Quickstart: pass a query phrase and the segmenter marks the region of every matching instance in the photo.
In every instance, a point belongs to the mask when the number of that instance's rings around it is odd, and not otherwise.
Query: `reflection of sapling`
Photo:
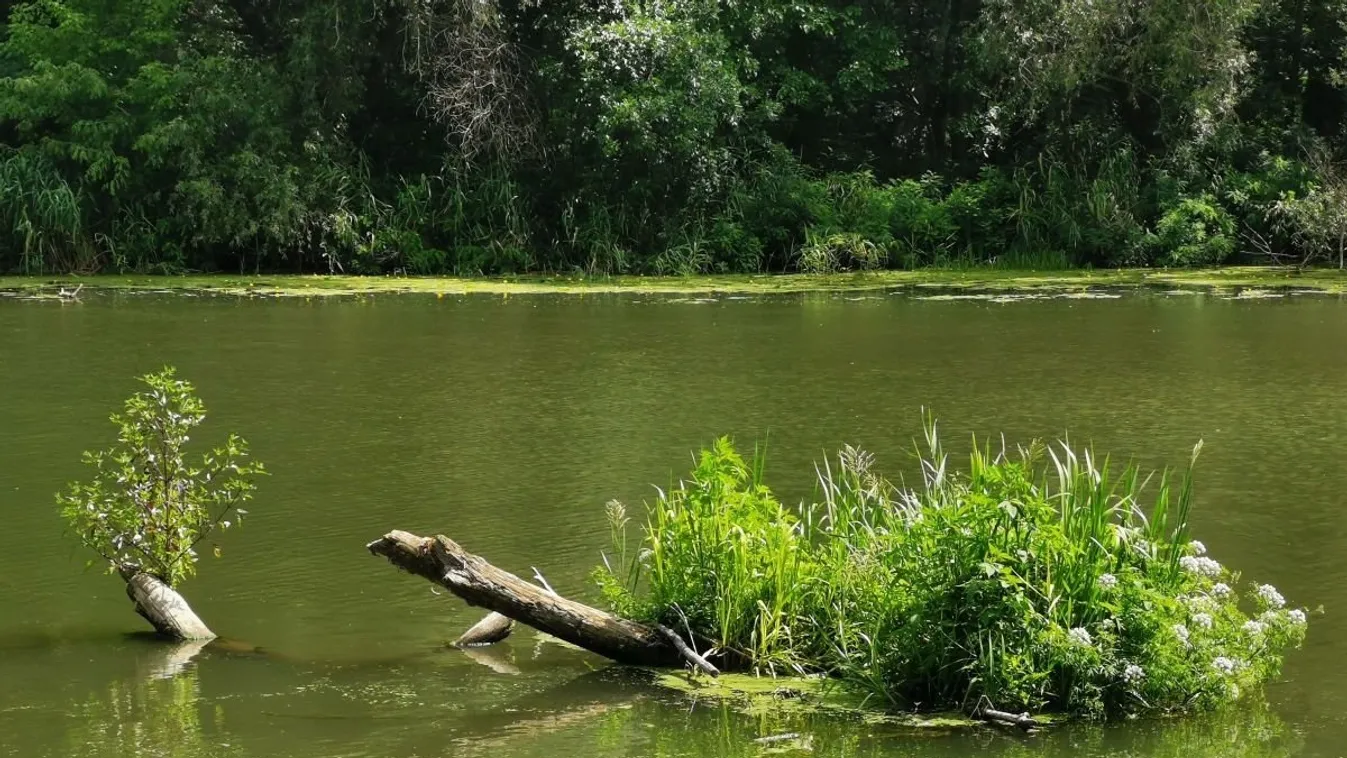
[[[119,430],[116,444],[104,451],[84,453],[84,461],[96,470],[90,481],[74,483],[56,498],[66,521],[84,544],[126,577],[144,573],[171,587],[194,575],[200,543],[218,527],[224,529],[241,520],[245,513],[239,506],[250,499],[255,488],[250,477],[266,473],[262,465],[249,460],[246,441],[230,434],[224,444],[192,462],[185,451],[192,430],[205,419],[205,408],[189,383],[174,378],[174,369],[170,368],[141,378],[148,388],[127,399],[123,412],[110,417]]]

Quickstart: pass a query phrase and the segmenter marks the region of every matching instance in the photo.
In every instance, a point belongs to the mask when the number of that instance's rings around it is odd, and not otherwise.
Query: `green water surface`
[[[72,302],[0,299],[0,756],[398,756],[924,756],[1338,756],[1347,754],[1347,668],[1340,611],[1347,607],[1347,301],[1323,294],[1252,301],[1137,293],[1097,300],[1057,297],[1021,302],[938,300],[877,293],[726,297],[626,295],[387,296],[314,300],[91,292]],[[1218,559],[1275,585],[1296,605],[1326,606],[1265,702],[1212,717],[1059,728],[1028,736],[991,729],[913,734],[893,727],[784,713],[746,716],[715,702],[692,701],[525,631],[475,659],[444,645],[482,614],[367,555],[363,544],[393,528],[445,533],[505,568],[526,574],[536,565],[562,593],[594,599],[588,574],[608,540],[602,504],[615,497],[634,505],[687,469],[693,448],[724,432],[748,443],[770,433],[769,479],[788,501],[808,496],[812,461],[846,441],[866,446],[891,472],[903,469],[922,405],[938,412],[948,439],[1005,431],[1011,441],[1062,433],[1150,464],[1178,464],[1203,437],[1194,530]],[[167,362],[196,384],[211,412],[202,439],[237,430],[271,470],[243,528],[221,536],[222,560],[207,559],[185,593],[203,618],[232,644],[183,649],[146,640],[117,579],[85,568],[86,555],[64,537],[51,493],[83,473],[79,451],[112,441],[106,417],[136,386],[134,378]],[[763,744],[754,739],[784,733],[799,736]]]

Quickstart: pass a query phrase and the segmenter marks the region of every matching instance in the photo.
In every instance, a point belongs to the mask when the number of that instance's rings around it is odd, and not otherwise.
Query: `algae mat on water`
[[[1347,291],[1347,272],[1328,269],[1301,270],[1282,267],[1227,267],[1191,270],[1126,269],[1040,272],[990,269],[893,271],[824,275],[779,274],[676,277],[625,276],[601,278],[538,276],[500,278],[284,275],[264,276],[191,275],[185,276],[0,277],[0,292],[60,300],[77,289],[139,292],[185,292],[268,297],[312,297],[418,293],[435,295],[492,294],[745,294],[887,291],[1078,292],[1087,290],[1143,288],[1227,292],[1271,290],[1338,294]]]
[[[838,680],[820,676],[771,677],[747,674],[725,673],[714,679],[702,676],[692,677],[688,673],[657,670],[652,673],[657,685],[692,698],[703,698],[727,702],[746,715],[785,714],[823,714],[861,720],[868,723],[910,728],[914,730],[952,730],[987,726],[986,722],[955,712],[940,712],[928,713],[890,711],[843,687]],[[1042,726],[1054,722],[1053,715],[1034,715],[1035,720]]]

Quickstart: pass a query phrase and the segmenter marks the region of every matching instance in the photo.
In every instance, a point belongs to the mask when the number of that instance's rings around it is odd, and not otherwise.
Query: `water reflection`
[[[696,702],[641,684],[610,670],[587,675],[495,710],[464,714],[451,725],[405,739],[394,754],[413,756],[545,756],[578,755],[597,758],[639,755],[669,758],[805,755],[851,758],[906,756],[953,757],[975,752],[1005,758],[1088,757],[1133,758],[1285,758],[1301,754],[1303,743],[1261,700],[1213,714],[1108,725],[1068,725],[1030,734],[1002,728],[916,729],[829,716],[767,710],[750,714],[722,702]]]
[[[167,758],[223,757],[243,754],[218,738],[218,728],[223,718],[222,708],[205,708],[202,699],[199,674],[192,661],[207,646],[205,641],[177,644],[146,644],[136,651],[136,676],[110,682],[105,693],[95,693],[75,708],[68,736],[68,756],[153,756]]]
[[[97,676],[74,707],[61,708],[58,723],[35,711],[9,724],[0,712],[0,735],[33,734],[55,726],[51,752],[13,754],[104,757],[229,758],[236,756],[397,756],[401,758],[579,756],[584,758],[803,755],[854,758],[951,758],[975,753],[1007,758],[1282,758],[1303,754],[1303,741],[1261,700],[1210,715],[1105,725],[1069,725],[1030,734],[994,727],[923,730],[767,706],[750,713],[719,701],[698,700],[666,690],[623,668],[604,666],[585,672],[579,655],[560,661],[517,657],[507,649],[476,651],[476,659],[464,660],[458,651],[445,651],[416,661],[335,666],[247,655],[208,645],[136,644],[120,650],[121,671]]]
[[[873,449],[886,470],[901,471],[923,404],[950,421],[950,439],[1005,431],[1011,441],[1063,433],[1152,466],[1179,461],[1198,436],[1206,440],[1194,527],[1217,557],[1311,605],[1347,605],[1343,561],[1347,361],[1347,319],[1338,300],[1252,302],[1134,297],[1109,302],[1037,301],[1013,305],[886,298],[859,302],[817,296],[697,305],[629,298],[385,299],[374,303],[162,298],[91,299],[79,310],[0,302],[0,381],[19,390],[0,395],[1,574],[0,605],[24,611],[0,614],[0,757],[224,755],[226,742],[257,758],[483,754],[475,745],[501,745],[492,758],[793,754],[919,756],[967,755],[1264,757],[1297,755],[1339,756],[1347,739],[1347,680],[1339,675],[1347,631],[1340,615],[1324,616],[1272,695],[1287,727],[1260,707],[1208,719],[1065,729],[1027,737],[999,731],[913,737],[870,725],[753,718],[606,681],[549,690],[602,663],[521,632],[488,663],[513,665],[521,674],[505,675],[442,646],[482,615],[378,564],[360,546],[393,527],[446,532],[503,567],[525,573],[537,563],[561,592],[594,600],[588,575],[608,541],[601,503],[613,497],[635,504],[688,468],[688,451],[720,432],[773,442],[770,478],[790,502],[810,495],[813,461],[847,441]],[[138,375],[169,362],[198,379],[222,425],[255,433],[258,455],[276,468],[254,526],[226,537],[225,554],[192,584],[192,602],[222,630],[265,648],[232,652],[213,644],[186,663],[152,656],[120,635],[139,626],[118,583],[80,570],[50,508],[51,491],[78,476],[90,429]],[[193,729],[162,717],[177,696],[192,704]],[[802,742],[752,743],[752,739],[798,730]],[[112,738],[120,718],[127,718],[125,747]]]

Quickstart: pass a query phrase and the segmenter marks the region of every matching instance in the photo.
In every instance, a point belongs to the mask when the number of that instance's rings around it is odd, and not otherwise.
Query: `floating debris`
[[[1284,293],[1269,291],[1270,290],[1251,289],[1249,290],[1243,290],[1233,296],[1222,297],[1222,299],[1231,300],[1266,299],[1277,299],[1287,297]]]
[[[1123,295],[1113,292],[1091,291],[1065,293],[1057,296],[1057,297],[1069,299],[1120,299]]]

